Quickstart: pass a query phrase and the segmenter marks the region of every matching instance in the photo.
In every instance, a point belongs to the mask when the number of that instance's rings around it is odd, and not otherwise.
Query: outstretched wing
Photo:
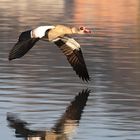
[[[86,65],[84,60],[82,52],[80,46],[74,39],[66,37],[62,37],[53,42],[62,50],[62,51],[67,58],[67,59],[73,68],[74,71],[76,71],[76,74],[85,81],[89,81],[90,80]]]
[[[19,35],[19,39],[18,41],[11,50],[9,54],[9,60],[10,60],[22,57],[23,56],[32,48],[39,39],[40,38],[31,38],[31,32],[30,34],[31,30],[23,32],[22,32],[20,36]]]

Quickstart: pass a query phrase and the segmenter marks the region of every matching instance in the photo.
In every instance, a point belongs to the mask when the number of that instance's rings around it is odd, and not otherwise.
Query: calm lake
[[[0,0],[0,140],[7,140],[91,140],[140,140],[140,0],[19,0],[15,1],[11,0]],[[82,25],[87,27],[93,31],[93,34],[83,35],[74,35],[75,40],[80,43],[91,80],[89,83],[83,82],[75,73],[60,50],[53,44],[47,42],[39,41],[24,57],[8,62],[8,55],[9,52],[16,42],[20,33],[23,31],[31,29],[41,25],[55,25],[60,24],[78,27]]]

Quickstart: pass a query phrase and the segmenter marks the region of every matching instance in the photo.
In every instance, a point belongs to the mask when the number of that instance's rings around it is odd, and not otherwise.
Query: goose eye
[[[84,27],[80,27],[80,30],[84,30]]]

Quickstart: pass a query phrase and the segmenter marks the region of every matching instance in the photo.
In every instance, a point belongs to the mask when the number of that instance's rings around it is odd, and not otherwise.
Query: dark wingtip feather
[[[16,58],[9,54],[8,59],[10,61],[14,59],[16,59]]]
[[[89,83],[87,82],[91,81],[91,78],[89,76],[87,77],[82,78],[83,81]]]
[[[19,58],[25,55],[35,44],[39,39],[40,38],[31,38],[31,30],[27,30],[29,31],[25,31],[20,34],[18,41],[11,50],[9,54],[9,57],[8,58],[10,62],[13,58],[14,59]]]
[[[8,56],[8,60],[11,61],[13,59],[9,57]]]
[[[82,78],[83,81],[88,83],[90,80],[89,76],[88,78]]]
[[[19,58],[23,56],[22,51],[23,50],[22,47],[19,46],[20,43],[19,43],[15,44],[15,45],[11,50],[8,57],[8,60],[11,61],[11,60]]]
[[[34,39],[30,39],[23,41],[18,41],[15,45],[11,50],[9,54],[9,58],[8,56],[9,61],[13,60],[14,59],[19,58],[25,55],[34,45],[39,39],[37,38],[32,38]]]
[[[76,72],[77,75],[85,82],[91,81],[90,80],[90,79],[86,65],[84,59],[81,49],[77,50],[75,50],[73,51],[73,55],[77,55],[75,56],[77,57],[79,62],[78,61],[77,65],[74,65],[73,68]]]
[[[17,58],[20,58],[22,56],[20,52],[22,52],[22,48],[20,48],[19,46],[17,46],[17,44],[11,50],[9,54],[8,59],[10,61]],[[19,45],[19,44],[18,45]]]

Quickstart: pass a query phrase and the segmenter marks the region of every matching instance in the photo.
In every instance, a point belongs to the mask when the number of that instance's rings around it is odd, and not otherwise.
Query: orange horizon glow
[[[74,0],[75,9],[74,19],[82,22],[83,24],[86,20],[88,21],[92,21],[97,19],[102,21],[103,20],[109,18],[108,20],[112,22],[117,22],[118,21],[123,22],[125,19],[125,22],[132,24],[134,24],[138,21],[139,7],[139,2],[136,0],[117,0],[117,2],[113,0],[101,0],[103,1],[97,0],[86,0],[86,2],[79,0]],[[90,13],[88,17],[87,12],[89,12]],[[125,5],[128,8],[124,8]],[[131,12],[131,17],[130,15]],[[112,23],[114,24],[116,23]]]

